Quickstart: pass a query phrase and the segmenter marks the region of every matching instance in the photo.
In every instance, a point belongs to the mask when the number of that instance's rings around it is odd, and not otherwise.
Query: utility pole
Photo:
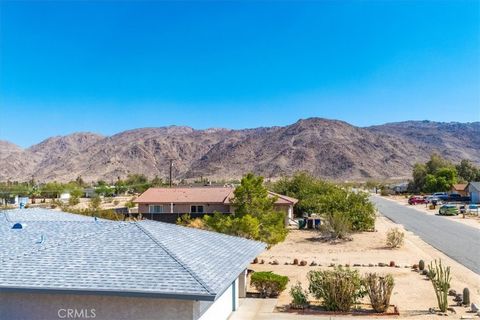
[[[171,189],[172,185],[172,177],[173,163],[173,159],[169,159],[169,186]]]

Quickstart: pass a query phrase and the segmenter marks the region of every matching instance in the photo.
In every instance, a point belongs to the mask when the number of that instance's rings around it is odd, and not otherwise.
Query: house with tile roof
[[[147,190],[134,201],[138,206],[138,211],[145,218],[160,221],[174,223],[184,214],[189,214],[193,217],[199,217],[216,212],[227,214],[233,213],[234,209],[230,202],[234,196],[234,187],[183,187],[181,188],[150,188]],[[275,209],[285,212],[286,224],[293,219],[293,207],[299,200],[275,193],[269,191],[269,196],[275,198]]]
[[[72,315],[78,318],[120,319],[202,319],[227,319],[239,306],[239,298],[244,297],[246,292],[246,268],[251,261],[265,249],[265,244],[242,238],[154,221],[127,222],[67,219],[61,212],[56,221],[54,212],[46,219],[40,219],[38,215],[29,216],[29,209],[24,209],[22,215],[0,211],[0,319],[59,319]],[[12,228],[16,223],[21,228]]]

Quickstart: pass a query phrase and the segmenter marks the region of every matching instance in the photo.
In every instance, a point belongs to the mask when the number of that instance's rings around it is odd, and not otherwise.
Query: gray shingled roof
[[[8,221],[9,220],[18,222],[35,221],[91,221],[95,219],[92,217],[81,215],[68,213],[60,211],[53,210],[40,208],[33,208],[31,209],[17,209],[5,210],[4,213]]]
[[[476,190],[480,191],[480,182],[470,182],[469,185],[470,185]]]
[[[205,300],[215,300],[247,266],[251,260],[265,249],[265,244],[249,240],[205,231],[152,221],[128,222],[33,221],[27,223],[23,229],[17,230],[11,229],[12,223],[0,215],[0,290],[33,290],[53,292],[62,291],[131,295],[142,295],[173,298]],[[43,236],[43,243],[38,243]]]

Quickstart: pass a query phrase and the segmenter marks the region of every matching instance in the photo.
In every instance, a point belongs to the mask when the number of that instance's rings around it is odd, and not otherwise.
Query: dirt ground
[[[347,264],[363,273],[374,272],[381,274],[393,274],[395,281],[395,287],[390,301],[399,308],[401,318],[408,318],[431,319],[437,317],[428,312],[429,308],[437,306],[435,294],[431,282],[417,272],[411,270],[411,266],[422,259],[428,264],[435,259],[441,259],[443,264],[450,266],[452,277],[451,288],[460,293],[467,286],[470,290],[472,302],[478,303],[480,295],[480,276],[451,259],[432,247],[410,232],[405,231],[402,227],[382,216],[377,216],[376,231],[354,234],[352,241],[334,244],[317,241],[319,235],[318,231],[298,230],[291,230],[285,242],[279,244],[264,252],[259,258],[264,260],[265,264],[252,264],[251,269],[258,271],[272,271],[290,278],[288,288],[279,296],[277,306],[281,307],[290,303],[289,287],[300,280],[305,289],[309,286],[305,275],[311,270],[330,268],[329,264]],[[387,248],[385,244],[387,231],[392,228],[398,228],[405,232],[405,243],[402,248],[394,249]],[[471,308],[454,307],[456,314],[452,316],[459,319],[462,315],[475,316],[467,311]],[[369,264],[389,263],[393,260],[398,267],[368,267]],[[295,258],[307,261],[308,266],[301,266],[291,265]],[[309,266],[313,260],[322,266]],[[274,260],[278,261],[279,265],[270,265]],[[354,264],[366,265],[363,267],[353,267]],[[451,306],[455,304],[450,296]]]
[[[393,196],[383,197],[394,201],[403,205],[408,206],[417,210],[423,213],[431,215],[437,215],[440,207],[439,205],[434,209],[429,209],[427,205],[423,204],[413,205],[408,205],[408,199],[403,196],[398,196]],[[464,219],[462,214],[455,216],[444,216],[453,221],[465,224],[475,228],[480,229],[480,210],[479,213],[467,214]]]

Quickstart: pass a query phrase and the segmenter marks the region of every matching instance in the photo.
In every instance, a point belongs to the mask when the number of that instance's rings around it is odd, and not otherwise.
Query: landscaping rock
[[[312,261],[310,265],[311,266],[317,266],[317,263],[314,261]]]
[[[368,267],[374,267],[374,264],[370,264],[372,263],[368,264]]]
[[[289,263],[287,262],[285,262],[284,265],[289,265]]]
[[[299,265],[302,266],[306,266],[307,265],[307,261],[303,260],[302,260]]]
[[[386,264],[381,262],[377,264],[379,265],[377,266],[381,267],[385,267],[386,265]]]
[[[462,302],[463,300],[463,295],[461,294],[456,294],[454,300],[456,302]]]
[[[394,261],[390,261],[389,266],[391,267],[395,267],[396,265]]]
[[[479,306],[477,304],[473,303],[471,303],[471,311],[474,313],[478,313],[480,310]]]
[[[272,263],[272,265],[279,265],[279,264],[278,260],[274,260]]]
[[[431,314],[435,314],[436,312],[434,308],[429,308],[428,312]]]
[[[293,261],[293,265],[298,265],[298,259],[295,258]]]
[[[448,292],[448,295],[451,296],[456,296],[457,292],[456,294],[456,290],[452,289],[451,288]]]
[[[360,267],[362,265],[358,264],[353,264],[353,267]]]

